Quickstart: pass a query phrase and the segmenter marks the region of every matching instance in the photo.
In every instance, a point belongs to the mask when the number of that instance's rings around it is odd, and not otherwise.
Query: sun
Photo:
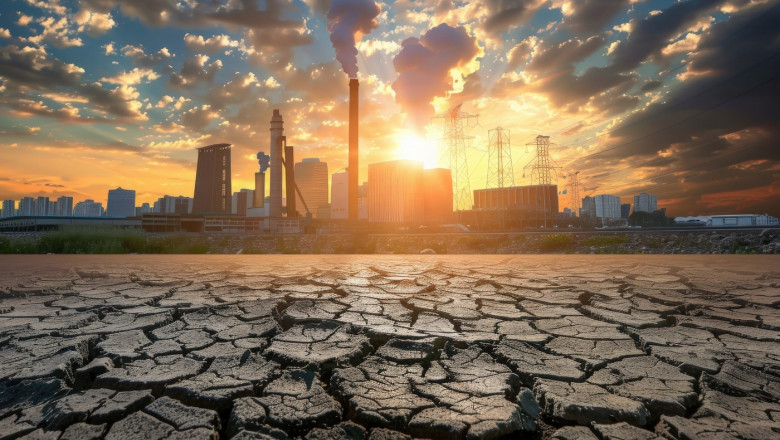
[[[425,168],[435,168],[440,166],[440,152],[436,141],[422,136],[407,130],[397,133],[395,137],[397,143],[396,154],[396,159],[403,159],[419,161],[423,162]]]

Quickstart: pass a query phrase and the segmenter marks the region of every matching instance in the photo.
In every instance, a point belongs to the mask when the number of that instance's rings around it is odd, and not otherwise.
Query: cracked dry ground
[[[676,258],[565,256],[479,257],[427,256],[335,257],[42,256],[0,258],[0,439],[217,439],[396,439],[417,438],[454,439],[536,438],[575,439],[780,439],[780,260],[775,257],[684,257]]]

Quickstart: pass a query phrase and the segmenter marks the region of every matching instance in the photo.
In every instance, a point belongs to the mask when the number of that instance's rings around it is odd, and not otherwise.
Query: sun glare
[[[423,162],[425,168],[435,168],[439,166],[440,153],[436,141],[430,140],[409,131],[404,131],[396,135],[397,144],[396,155],[396,159],[403,159],[419,161]]]

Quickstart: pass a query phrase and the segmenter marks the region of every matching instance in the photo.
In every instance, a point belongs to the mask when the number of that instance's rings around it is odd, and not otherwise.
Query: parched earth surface
[[[172,256],[49,256],[0,258],[0,439],[367,439],[654,439],[780,439],[780,257],[688,256],[655,258],[648,256],[416,256]]]

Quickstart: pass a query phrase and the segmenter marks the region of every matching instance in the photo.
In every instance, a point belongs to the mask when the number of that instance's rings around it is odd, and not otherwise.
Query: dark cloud
[[[529,40],[525,40],[513,46],[507,54],[508,62],[507,61],[508,70],[514,70],[528,62],[529,57],[533,48],[533,43]]]
[[[244,75],[239,73],[235,73],[232,79],[226,83],[216,87],[211,87],[208,92],[205,100],[215,109],[222,109],[231,104],[235,104],[247,101],[253,99],[257,99],[256,93],[257,89],[257,78],[251,73]]]
[[[655,90],[661,88],[663,84],[663,82],[659,80],[646,80],[640,88],[640,92],[647,92]]]
[[[184,61],[180,72],[172,74],[168,83],[171,87],[186,89],[195,87],[203,83],[211,83],[219,70],[222,68],[222,62],[218,60],[208,63],[209,59],[208,55],[198,54]]]
[[[500,33],[506,31],[512,27],[526,22],[531,19],[540,6],[544,3],[537,0],[485,0],[481,6],[486,9],[486,13],[487,17],[483,25],[486,32],[491,33]]]
[[[772,194],[763,194],[758,188],[776,187],[780,181],[780,170],[770,165],[780,163],[780,152],[778,148],[780,111],[776,104],[780,98],[780,57],[775,56],[780,48],[780,7],[769,4],[746,8],[705,31],[689,63],[686,79],[661,102],[655,103],[625,119],[610,132],[609,139],[597,153],[577,161],[575,167],[579,169],[614,167],[627,163],[635,167],[657,167],[646,183],[637,185],[635,190],[651,184],[661,196],[669,198],[688,196],[694,203],[685,209],[707,213],[706,194],[726,194],[738,191],[747,191],[742,197],[755,198],[748,206],[766,208]]]
[[[166,61],[172,57],[172,55],[166,48],[162,48],[155,53],[150,54],[146,54],[142,46],[124,45],[121,50],[124,55],[129,58],[134,65],[141,67],[152,67]]]
[[[651,56],[658,56],[663,48],[668,44],[668,40],[678,35],[692,25],[699,19],[723,2],[723,0],[691,0],[675,3],[658,14],[649,16],[640,20],[632,20],[631,25],[631,32],[628,37],[620,42],[612,53],[612,68],[622,73],[634,69]]]
[[[11,44],[0,48],[0,77],[5,78],[14,84],[36,89],[49,88],[53,86],[72,86],[78,83],[84,70],[73,64],[63,62],[55,58],[50,58],[43,47],[37,47],[29,46],[21,47]]]
[[[210,105],[204,105],[200,107],[195,107],[183,113],[181,117],[181,124],[185,127],[193,131],[201,132],[213,121],[219,118],[219,113],[213,109],[212,109]]]
[[[588,34],[601,31],[605,25],[609,23],[613,17],[632,2],[629,0],[567,0],[565,3],[568,15],[564,18],[563,23],[565,27],[579,34]]]

